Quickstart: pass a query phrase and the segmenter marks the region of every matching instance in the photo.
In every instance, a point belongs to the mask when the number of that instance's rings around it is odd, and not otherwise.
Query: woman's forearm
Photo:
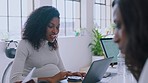
[[[36,82],[32,79],[29,81],[25,83],[34,83]],[[18,81],[20,82],[14,82],[17,83],[22,83],[22,81]]]
[[[56,79],[55,79],[52,77],[40,77],[42,78],[38,78],[38,82],[43,81],[48,81],[50,83],[56,83],[57,82]]]

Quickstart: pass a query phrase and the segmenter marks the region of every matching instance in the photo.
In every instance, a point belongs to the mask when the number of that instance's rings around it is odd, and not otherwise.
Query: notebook
[[[116,43],[114,43],[113,38],[102,38],[101,37],[100,42],[102,46],[102,48],[104,52],[106,57],[108,58],[109,57],[113,57],[112,61],[110,62],[113,63],[117,63],[117,56],[119,52],[119,51],[118,47]]]
[[[22,82],[23,83],[25,83],[32,79],[32,77],[33,73],[36,68],[37,67],[34,67],[25,78]]]
[[[107,58],[99,60],[94,61],[91,65],[85,77],[82,82],[83,83],[95,83],[100,81],[103,77],[111,62],[113,58],[114,57],[109,57],[111,58]]]

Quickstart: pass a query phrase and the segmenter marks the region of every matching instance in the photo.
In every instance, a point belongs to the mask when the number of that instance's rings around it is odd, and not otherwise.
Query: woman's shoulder
[[[31,46],[31,45],[28,40],[23,39],[19,41],[19,46]]]
[[[139,80],[139,82],[137,83],[144,83],[148,82],[148,78],[147,80],[148,74],[148,58],[147,61],[146,61],[141,74]]]

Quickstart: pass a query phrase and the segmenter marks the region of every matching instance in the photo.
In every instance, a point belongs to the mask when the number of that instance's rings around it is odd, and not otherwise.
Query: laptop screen
[[[119,52],[119,50],[116,43],[115,44],[112,38],[101,38],[100,40],[102,47],[103,50],[107,58],[112,57],[113,57],[111,64],[112,63],[117,63],[117,56]]]
[[[114,57],[109,57],[111,58],[107,58],[99,60],[94,61],[91,65],[83,81],[81,82],[84,83],[98,83],[103,77],[111,62],[113,58]]]

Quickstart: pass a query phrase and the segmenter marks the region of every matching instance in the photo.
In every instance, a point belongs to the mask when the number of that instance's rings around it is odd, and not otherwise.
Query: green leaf
[[[103,51],[100,43],[100,39],[104,36],[100,35],[102,34],[97,31],[99,30],[94,29],[92,30],[93,36],[93,40],[89,45],[90,49],[91,47],[91,52],[95,55],[102,56],[103,55]]]

